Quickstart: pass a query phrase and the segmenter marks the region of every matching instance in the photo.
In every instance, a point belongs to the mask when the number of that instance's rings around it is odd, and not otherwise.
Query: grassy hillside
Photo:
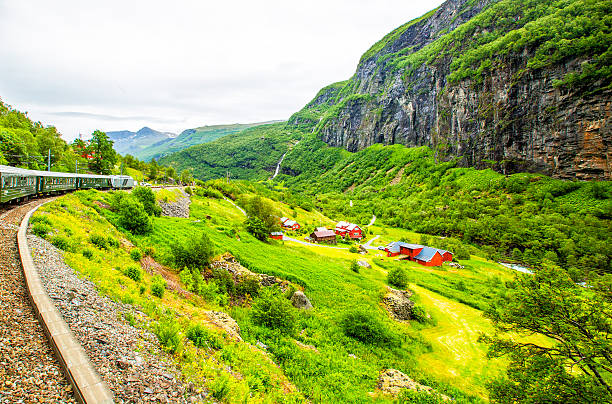
[[[160,164],[173,166],[179,172],[187,168],[191,169],[195,178],[206,180],[225,177],[227,170],[233,179],[263,180],[269,177],[273,172],[277,163],[293,142],[301,137],[301,133],[295,130],[287,130],[284,122],[253,127],[237,133],[226,136],[211,142],[191,147],[182,151],[162,158]]]
[[[271,122],[260,122],[262,123],[242,124],[216,125],[204,126],[183,131],[179,136],[171,139],[167,139],[157,143],[151,144],[144,148],[135,152],[134,156],[142,160],[147,161],[160,158],[196,145],[207,143],[228,135],[242,131],[246,129],[267,124]]]
[[[375,145],[356,153],[326,146],[312,136],[304,139],[287,155],[283,164],[285,171],[294,174],[276,177],[296,195],[311,195],[311,200],[328,215],[334,217],[348,217],[361,224],[367,224],[373,214],[386,224],[436,236],[455,237],[469,243],[488,248],[489,256],[499,259],[514,260],[532,265],[548,260],[581,271],[612,272],[611,226],[612,212],[612,182],[584,182],[555,180],[542,175],[520,174],[505,176],[490,170],[477,170],[470,168],[457,168],[453,162],[435,163],[433,152],[426,147],[409,148],[399,145],[389,146]]]
[[[495,263],[475,256],[459,262],[466,268],[457,270],[426,268],[411,262],[398,262],[375,251],[363,257],[350,252],[347,245],[340,249],[303,245],[292,242],[260,242],[243,230],[244,215],[226,200],[193,196],[190,219],[153,217],[153,230],[149,235],[137,236],[111,226],[116,222],[116,213],[100,206],[112,206],[113,195],[91,191],[66,196],[38,211],[57,231],[48,238],[65,249],[68,262],[83,274],[89,276],[103,292],[135,306],[159,322],[173,318],[183,337],[190,326],[198,322],[209,327],[202,310],[224,310],[238,321],[245,344],[219,337],[219,346],[212,349],[196,348],[186,343],[176,356],[188,380],[208,388],[223,402],[242,402],[248,396],[250,402],[365,402],[393,402],[392,397],[381,394],[376,388],[378,373],[385,368],[396,368],[462,402],[477,402],[486,397],[485,382],[498,375],[504,366],[504,362],[487,360],[484,345],[477,342],[478,333],[491,331],[491,326],[474,306],[485,305],[489,297],[504,290],[504,281],[512,278],[513,274]],[[253,320],[253,306],[258,300],[257,295],[237,300],[223,292],[216,278],[209,278],[200,296],[185,298],[169,289],[160,299],[148,292],[156,279],[145,272],[142,281],[133,281],[122,274],[131,263],[127,239],[159,261],[173,267],[173,245],[192,241],[201,234],[209,235],[217,253],[230,252],[252,271],[274,275],[301,287],[315,307],[310,312],[296,311],[297,326],[294,332],[285,332],[260,325]],[[388,271],[399,266],[408,272],[417,303],[433,319],[400,323],[392,320],[380,303],[386,289]],[[245,183],[228,185],[234,196],[267,195],[278,213],[288,213],[305,224],[334,223],[331,218],[280,201],[281,192],[258,184]],[[389,339],[387,343],[361,341],[344,334],[343,318],[357,311],[364,312],[384,326]],[[416,235],[408,231],[384,226],[374,230],[408,239]],[[373,268],[363,268],[357,273],[350,270],[350,262],[357,258],[368,261]],[[120,241],[102,249],[92,236],[97,234]],[[253,346],[264,343],[267,353]],[[269,359],[281,367],[276,369]]]

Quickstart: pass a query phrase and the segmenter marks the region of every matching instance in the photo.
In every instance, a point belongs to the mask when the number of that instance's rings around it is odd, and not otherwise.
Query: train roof
[[[4,165],[0,165],[0,173],[6,173],[28,175],[41,176],[46,177],[50,176],[55,177],[68,177],[91,178],[111,178],[111,176],[92,174],[78,174],[52,171],[32,170],[9,166]]]

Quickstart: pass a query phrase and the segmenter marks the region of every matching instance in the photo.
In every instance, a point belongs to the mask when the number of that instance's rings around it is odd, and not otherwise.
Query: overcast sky
[[[0,0],[0,99],[46,125],[55,125],[68,141],[80,134],[88,135],[94,130],[137,130],[143,126],[178,133],[185,129],[204,125],[283,120],[302,107],[325,85],[349,78],[354,72],[360,56],[374,43],[396,27],[438,6],[441,0],[342,0],[278,1],[196,0],[155,1],[107,0],[95,2],[74,0],[33,1],[23,0]]]

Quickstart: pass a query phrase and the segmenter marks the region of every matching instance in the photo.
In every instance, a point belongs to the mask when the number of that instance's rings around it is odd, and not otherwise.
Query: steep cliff
[[[579,0],[544,1],[536,0],[449,0],[435,10],[398,28],[373,46],[364,54],[352,79],[326,87],[302,110],[289,119],[290,124],[309,127],[327,144],[355,152],[376,143],[431,147],[441,161],[459,157],[459,165],[481,168],[490,167],[505,173],[521,171],[539,172],[561,178],[610,179],[612,160],[610,125],[612,101],[612,17],[611,1]]]

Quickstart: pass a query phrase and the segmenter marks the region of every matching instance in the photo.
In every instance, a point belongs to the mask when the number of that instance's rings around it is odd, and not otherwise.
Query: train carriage
[[[8,166],[0,165],[0,203],[5,203],[14,200],[22,200],[36,194],[37,177],[26,170]]]
[[[71,191],[76,189],[76,179],[74,175],[69,173],[46,171],[39,171],[27,170],[34,174],[37,178],[37,185],[36,189],[38,193],[43,194]]]
[[[112,175],[111,177],[112,187],[115,189],[129,189],[133,188],[135,184],[134,180],[131,176],[119,175]]]
[[[108,189],[112,187],[111,176],[88,174],[79,174],[77,178],[77,189]]]

